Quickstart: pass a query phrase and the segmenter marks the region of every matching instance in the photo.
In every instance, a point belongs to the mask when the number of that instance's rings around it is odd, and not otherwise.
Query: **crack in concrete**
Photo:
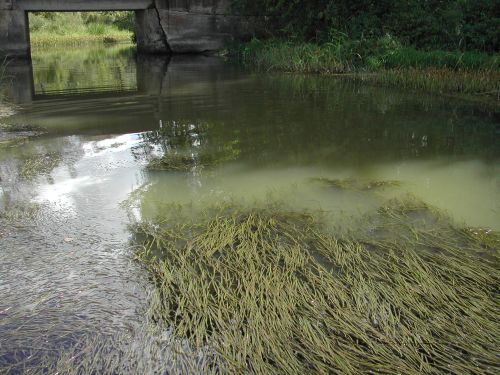
[[[168,42],[167,31],[164,29],[162,24],[160,15],[159,10],[156,6],[156,3],[154,7],[154,8],[157,18],[158,23],[163,33],[163,41],[167,49],[168,54],[169,53],[173,53],[172,52],[171,48]]]

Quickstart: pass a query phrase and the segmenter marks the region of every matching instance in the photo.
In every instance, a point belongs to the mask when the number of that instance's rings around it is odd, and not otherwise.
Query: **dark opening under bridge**
[[[29,55],[30,51],[28,12],[41,11],[47,12],[82,11],[134,11],[136,15],[136,23],[137,45],[139,51],[147,53],[195,53],[220,50],[229,40],[251,33],[250,24],[247,19],[243,22],[241,17],[228,15],[230,0],[0,0],[0,54],[15,56]]]

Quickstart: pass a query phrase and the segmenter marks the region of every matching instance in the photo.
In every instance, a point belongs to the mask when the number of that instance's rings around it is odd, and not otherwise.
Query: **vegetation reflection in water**
[[[29,323],[9,331],[18,316],[7,311],[0,327],[12,349],[1,361],[19,358],[19,363],[37,373],[184,373],[188,372],[265,373],[343,372],[420,373],[497,373],[496,351],[500,331],[496,321],[499,235],[486,227],[495,227],[496,214],[489,211],[498,193],[494,176],[498,150],[491,135],[495,133],[495,116],[471,107],[351,84],[306,77],[228,75],[213,72],[208,84],[186,80],[153,100],[161,103],[159,115],[151,116],[150,98],[130,98],[133,107],[105,105],[101,122],[87,108],[91,102],[82,97],[81,105],[52,111],[49,102],[34,103],[23,113],[8,120],[10,124],[31,123],[43,126],[47,134],[30,140],[22,147],[0,148],[0,170],[15,186],[33,192],[33,202],[40,202],[42,189],[57,195],[59,184],[69,181],[76,185],[89,174],[102,182],[101,189],[77,190],[81,202],[102,194],[101,205],[86,206],[85,214],[106,215],[102,201],[114,201],[114,175],[104,155],[133,172],[120,185],[143,183],[122,206],[130,213],[133,256],[140,271],[150,276],[151,293],[144,327],[113,333],[115,323],[98,316],[97,322],[105,321],[102,336],[92,331],[75,332],[71,324],[56,332],[38,316],[38,328],[69,339],[49,353],[32,346],[23,349],[22,335],[37,333]],[[18,216],[37,222],[28,208],[0,218],[0,222],[21,225]],[[30,200],[13,189],[1,198],[11,206]],[[79,261],[82,254],[58,254],[68,265]],[[48,167],[35,165],[44,154],[55,156]],[[82,227],[79,236],[91,233],[96,244],[100,236]],[[114,221],[108,235],[115,237],[118,226]],[[108,308],[110,300],[99,296],[101,305]],[[120,255],[106,253],[103,263]],[[95,249],[85,248],[90,259]],[[101,129],[108,118],[110,129]]]
[[[35,94],[42,95],[58,94],[62,92],[67,93],[82,93],[88,91],[102,92],[107,91],[124,91],[137,89],[136,68],[132,58],[136,47],[126,43],[109,46],[93,46],[85,48],[71,47],[60,47],[48,49],[42,48],[33,48],[31,53],[33,65]]]

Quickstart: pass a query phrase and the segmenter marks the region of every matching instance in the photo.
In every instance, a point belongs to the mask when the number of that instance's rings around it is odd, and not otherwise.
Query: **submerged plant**
[[[26,159],[22,165],[19,173],[20,177],[26,180],[32,180],[38,176],[43,175],[47,175],[51,173],[53,169],[57,167],[60,163],[61,157],[58,153],[48,153],[43,155],[37,155]]]
[[[18,223],[25,220],[29,220],[31,221],[35,219],[40,210],[39,204],[35,203],[22,203],[18,202],[7,204],[4,203],[3,207],[0,207],[0,219],[4,220],[8,223]]]
[[[337,235],[323,223],[325,218],[314,213],[289,211],[278,205],[269,205],[252,209],[230,204],[209,209],[202,214],[184,216],[177,222],[174,216],[137,224],[134,228],[138,259],[146,266],[157,288],[150,307],[150,316],[161,327],[168,328],[174,338],[188,343],[193,350],[214,354],[212,368],[225,373],[367,373],[450,373],[493,374],[499,371],[496,350],[499,346],[498,299],[499,271],[498,247],[488,247],[452,225],[448,218],[415,198],[389,202],[349,235]]]
[[[380,189],[400,187],[402,182],[393,180],[378,180],[364,181],[350,178],[348,179],[340,179],[318,178],[313,178],[309,180],[314,183],[317,183],[323,186],[342,190],[365,191]]]

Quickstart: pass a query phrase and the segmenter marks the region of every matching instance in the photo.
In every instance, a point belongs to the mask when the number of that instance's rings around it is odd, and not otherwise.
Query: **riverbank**
[[[474,52],[421,51],[411,48],[400,46],[398,42],[388,36],[374,41],[351,41],[345,40],[335,43],[316,44],[310,43],[298,43],[276,40],[263,41],[253,40],[246,44],[234,46],[229,50],[229,56],[233,60],[262,71],[340,75],[372,84],[393,86],[409,89],[422,90],[444,94],[473,96],[489,101],[500,103],[500,56]]]

